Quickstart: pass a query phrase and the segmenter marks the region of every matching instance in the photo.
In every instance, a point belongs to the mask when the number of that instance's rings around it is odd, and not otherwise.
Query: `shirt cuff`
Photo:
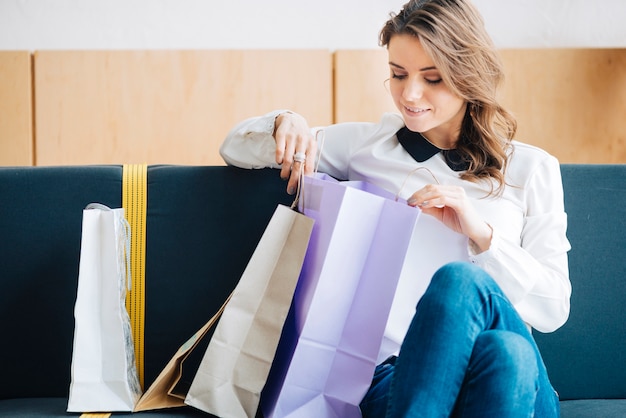
[[[254,122],[246,127],[246,131],[241,133],[246,137],[256,136],[257,134],[274,136],[275,122],[277,117],[284,113],[292,113],[288,110],[282,109],[284,110],[276,110],[266,114],[259,118]]]
[[[488,260],[493,258],[498,249],[500,240],[500,236],[497,230],[492,227],[492,236],[490,246],[486,251],[480,252],[477,246],[470,240],[468,242],[468,253],[470,262],[483,267]]]

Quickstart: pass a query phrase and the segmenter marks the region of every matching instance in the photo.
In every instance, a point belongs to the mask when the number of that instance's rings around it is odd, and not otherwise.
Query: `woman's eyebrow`
[[[425,67],[420,69],[419,71],[422,72],[431,70],[435,70],[438,69],[434,66],[428,66],[430,67]],[[405,70],[405,68],[395,63],[391,61],[390,60],[389,65],[402,70]]]

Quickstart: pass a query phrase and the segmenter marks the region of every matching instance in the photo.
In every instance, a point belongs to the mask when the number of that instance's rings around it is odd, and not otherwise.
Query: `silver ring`
[[[302,163],[303,162],[306,160],[306,154],[302,152],[296,152],[293,157],[293,161]]]

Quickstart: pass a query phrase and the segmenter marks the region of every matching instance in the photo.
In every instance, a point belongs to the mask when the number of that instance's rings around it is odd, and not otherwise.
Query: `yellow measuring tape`
[[[122,197],[122,205],[125,211],[126,218],[130,225],[131,233],[131,273],[132,287],[127,296],[126,303],[130,318],[130,322],[133,335],[138,376],[142,389],[144,385],[144,336],[145,314],[145,257],[146,235],[147,199],[147,164],[135,165],[125,164],[123,168]]]

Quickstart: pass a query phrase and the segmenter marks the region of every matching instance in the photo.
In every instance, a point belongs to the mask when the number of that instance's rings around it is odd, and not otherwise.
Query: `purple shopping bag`
[[[403,202],[397,202],[392,194],[364,182],[339,182],[320,174],[304,178],[301,201],[301,212],[316,220],[288,320],[283,332],[279,348],[261,399],[261,407],[265,417],[342,418],[360,417],[359,403],[370,385],[388,316],[413,232],[421,212]]]

